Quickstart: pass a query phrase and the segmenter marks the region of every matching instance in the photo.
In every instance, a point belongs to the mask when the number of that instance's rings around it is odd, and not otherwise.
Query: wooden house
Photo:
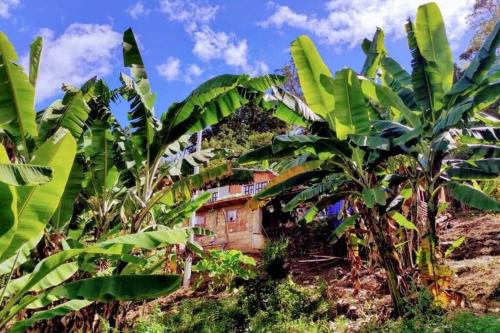
[[[270,171],[255,171],[251,182],[245,184],[229,185],[208,189],[212,196],[210,200],[197,211],[195,225],[214,231],[214,236],[208,236],[198,237],[197,240],[206,249],[237,249],[247,253],[259,252],[264,247],[266,238],[263,231],[263,222],[264,208],[260,208],[253,210],[246,205],[249,199],[256,193],[266,186],[271,179],[275,177],[274,173]]]

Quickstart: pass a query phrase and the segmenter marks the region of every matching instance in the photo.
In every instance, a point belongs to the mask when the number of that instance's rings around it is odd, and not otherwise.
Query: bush
[[[328,332],[329,316],[329,305],[326,300],[326,288],[324,284],[314,287],[301,287],[289,279],[279,281],[272,281],[252,280],[235,294],[218,299],[208,299],[186,300],[176,305],[168,312],[164,314],[157,311],[136,324],[133,331],[141,333],[153,333],[168,332],[177,333],[198,332],[207,333],[230,332],[270,332],[277,333]]]
[[[163,315],[159,308],[155,307],[150,315],[146,318],[141,318],[134,327],[134,332],[139,333],[162,333],[166,331],[163,324]]]
[[[206,256],[193,267],[193,272],[208,273],[210,289],[213,290],[229,289],[236,278],[247,280],[255,276],[254,268],[256,264],[255,260],[251,257],[244,255],[241,251],[235,250],[223,251],[225,250],[210,250]]]
[[[308,326],[312,329],[303,331],[297,332],[314,332],[318,331],[319,327],[326,327],[329,317],[329,306],[326,295],[326,285],[322,284],[312,287],[306,287],[295,284],[290,278],[279,282],[271,280],[269,281],[254,281],[246,287],[245,291],[240,298],[240,307],[247,310],[249,332],[296,332],[289,327],[295,326],[302,327]]]
[[[221,299],[212,299],[188,300],[183,302],[180,306],[176,306],[172,311],[166,315],[163,323],[165,332],[187,333],[194,332],[207,333],[230,332],[241,332],[244,324],[244,319],[238,306],[237,300],[237,296],[231,296]]]
[[[284,267],[287,256],[288,244],[288,240],[285,238],[281,238],[280,240],[274,241],[269,242],[264,249],[262,255],[263,265],[265,270],[271,279],[281,279],[287,276],[288,270]]]

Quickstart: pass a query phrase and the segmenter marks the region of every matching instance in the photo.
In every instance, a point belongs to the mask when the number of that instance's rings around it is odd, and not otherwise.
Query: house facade
[[[259,252],[265,246],[265,236],[263,232],[263,208],[253,209],[249,208],[247,204],[254,194],[258,192],[268,184],[271,179],[275,177],[274,173],[270,171],[255,171],[253,175],[253,181],[246,184],[229,185],[208,189],[207,191],[213,194],[210,200],[197,211],[195,223],[197,226],[205,228],[213,232],[215,236],[206,236],[198,237],[197,240],[205,249],[237,249],[247,253]]]

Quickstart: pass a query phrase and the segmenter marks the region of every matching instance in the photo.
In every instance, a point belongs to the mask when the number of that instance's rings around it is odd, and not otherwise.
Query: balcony
[[[210,194],[211,192],[212,196],[208,201],[208,203],[212,203],[232,197],[253,196],[265,187],[268,183],[268,181],[262,181],[264,182],[253,183],[242,185],[229,185],[221,187],[213,188],[207,190]]]

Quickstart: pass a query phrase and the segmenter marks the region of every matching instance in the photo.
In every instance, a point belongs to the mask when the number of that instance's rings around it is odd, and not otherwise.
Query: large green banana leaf
[[[0,182],[15,186],[29,186],[40,185],[49,182],[52,178],[52,169],[48,167],[36,165],[22,164],[4,163],[0,163]]]
[[[36,82],[38,77],[38,73],[40,62],[41,54],[43,46],[43,39],[38,35],[33,41],[30,46],[29,70],[29,80],[33,87],[36,88]]]
[[[199,173],[189,176],[177,181],[170,187],[156,193],[151,201],[154,203],[159,202],[167,205],[168,206],[172,206],[179,202],[191,199],[192,191],[203,187],[209,182],[226,177],[231,176],[233,172],[230,162],[214,167],[210,167],[205,169]]]
[[[18,61],[18,57],[13,47],[5,34],[0,32],[0,127],[6,130],[21,141],[21,149],[27,154],[28,145],[27,142],[28,138],[35,138],[37,135],[34,107],[34,88],[30,82],[22,67],[13,62]]]
[[[472,61],[466,69],[461,77],[453,86],[451,90],[448,94],[452,95],[460,93],[464,91],[472,86],[480,83],[484,76],[493,64],[494,66],[497,61],[497,50],[500,43],[500,22],[497,22],[493,30],[483,44]]]
[[[9,302],[15,303],[27,292],[39,284],[49,275],[74,258],[82,254],[92,254],[115,255],[121,255],[125,253],[125,247],[121,244],[116,244],[108,248],[102,248],[97,246],[78,249],[71,249],[62,251],[52,255],[44,259],[37,264],[26,280],[21,284],[15,288],[15,292]],[[58,273],[54,273],[54,277],[58,277]]]
[[[37,312],[29,318],[24,320],[18,321],[10,328],[9,333],[21,333],[26,331],[30,326],[34,325],[37,321],[50,319],[59,316],[63,316],[71,312],[79,310],[87,306],[92,303],[92,301],[82,300],[75,299],[58,305],[54,307],[47,310]]]
[[[434,134],[437,134],[449,128],[457,125],[461,121],[467,113],[475,113],[485,109],[499,100],[498,92],[500,88],[500,82],[483,87],[473,96],[452,106],[452,107],[441,114],[436,123],[433,129]]]
[[[370,79],[375,79],[378,70],[380,66],[381,60],[384,56],[385,52],[384,39],[384,34],[383,29],[377,28],[373,38],[369,45],[369,47],[366,51],[366,57],[361,73],[365,76]]]
[[[84,179],[83,166],[81,162],[75,159],[73,166],[71,170],[70,175],[63,194],[58,207],[51,220],[51,226],[56,230],[60,230],[66,226],[70,222],[72,218],[75,204],[75,202],[82,188],[82,183]]]
[[[417,105],[414,98],[412,83],[412,79],[409,73],[398,63],[391,57],[386,56],[381,59],[381,66],[383,70],[382,78],[382,83],[396,93],[406,105],[409,109],[415,110]]]
[[[189,97],[187,105],[194,103],[194,105],[202,106],[200,118],[189,130],[187,134],[193,133],[204,129],[220,121],[242,106],[254,100],[259,100],[267,90],[281,84],[283,80],[282,76],[272,75],[267,75],[251,78],[239,75],[238,85],[227,91],[218,95],[210,100],[207,100],[209,96],[214,94],[214,91],[209,94],[203,94],[199,96],[193,94]]]
[[[302,124],[306,125],[306,121],[323,121],[323,119],[314,113],[310,107],[298,97],[278,87],[272,87],[273,95],[265,95],[266,102],[273,103],[277,103],[278,107],[275,116],[284,121],[288,124],[295,124],[295,118],[299,117],[303,120]],[[283,111],[288,110],[294,111],[287,114]]]
[[[341,140],[345,140],[349,134],[366,134],[369,132],[370,122],[371,118],[368,109],[361,87],[360,81],[352,70],[348,69],[344,69],[336,73],[335,79],[333,82],[333,93],[335,97],[335,102],[334,111],[328,115],[328,120],[331,126],[334,124],[329,120],[334,117],[334,122],[337,138]]]
[[[329,171],[319,169],[323,162],[319,160],[313,160],[297,166],[290,168],[271,180],[267,186],[254,196],[253,200],[258,200],[273,196],[280,193],[285,190],[294,186],[300,185],[317,178],[323,177],[327,175]]]
[[[457,179],[476,180],[493,179],[497,178],[500,174],[500,158],[493,158],[491,159],[477,160],[470,163],[464,162],[454,164],[450,167],[446,169],[447,175],[452,178]]]
[[[172,104],[167,112],[162,115],[161,120],[162,125],[158,135],[155,139],[152,155],[162,154],[164,148],[189,132],[193,133],[201,129],[205,126],[213,124],[236,110],[231,108],[241,106],[245,98],[246,89],[241,93],[237,90],[241,85],[249,80],[248,75],[219,75],[203,83],[199,86],[182,102]]]
[[[45,165],[53,169],[53,180],[40,186],[30,187],[18,187],[18,219],[19,221],[17,231],[8,248],[0,258],[0,262],[14,255],[22,246],[33,238],[38,237],[56,210],[66,185],[76,152],[76,142],[68,131],[64,129],[61,129],[34,152],[31,163],[35,165]]]
[[[496,143],[500,141],[500,127],[490,127],[485,126],[481,127],[474,127],[463,129],[457,132],[462,135],[471,137],[475,139],[480,140],[483,142],[487,142]]]
[[[322,180],[322,181],[317,184],[315,184],[308,188],[302,191],[292,198],[282,209],[284,212],[288,212],[292,211],[295,207],[301,203],[306,202],[328,192],[335,191],[335,189],[346,181],[345,178],[340,175],[330,175]]]
[[[56,286],[62,283],[68,279],[72,276],[77,272],[79,267],[76,262],[70,262],[61,265],[47,274],[39,281],[28,290],[36,292],[43,290]],[[8,298],[21,290],[26,284],[30,278],[31,274],[26,274],[19,278],[10,281],[6,287],[4,296]]]
[[[465,204],[478,209],[485,210],[496,211],[496,212],[500,211],[500,203],[479,190],[478,190],[471,186],[466,184],[461,184],[453,181],[449,181],[445,186],[449,189],[449,193],[457,200]]]
[[[158,126],[157,121],[154,117],[154,104],[157,96],[151,90],[150,84],[140,52],[133,32],[130,28],[123,33],[123,52],[124,66],[131,68],[131,73],[134,80],[131,80],[123,74],[121,77],[126,91],[126,95],[131,104],[131,110],[129,113],[129,119],[134,130],[133,135],[133,139],[139,149],[145,150],[153,142],[156,132]]]
[[[433,110],[440,110],[443,106],[443,100],[444,96],[451,88],[453,81],[453,69],[454,63],[453,59],[447,38],[443,19],[440,10],[436,3],[430,3],[422,5],[418,8],[415,27],[415,37],[420,54],[425,60],[424,69],[426,72],[432,90],[433,106]]]
[[[291,45],[291,52],[294,63],[296,67],[302,91],[309,107],[318,115],[324,118],[333,110],[335,101],[333,95],[326,90],[320,82],[322,74],[332,79],[332,75],[319,54],[314,44],[309,37],[302,35],[297,38]]]
[[[410,19],[405,26],[407,35],[408,45],[410,49],[412,59],[411,62],[412,69],[411,78],[415,101],[422,111],[429,112],[434,115],[433,111],[435,107],[433,104],[433,86],[430,80],[429,74],[427,73],[426,68],[425,60],[421,54],[415,36],[415,27],[412,21]]]
[[[114,146],[115,138],[110,125],[107,121],[99,120],[95,120],[89,129],[84,135],[84,147],[85,155],[88,161],[89,169],[89,176],[93,185],[88,187],[88,191],[100,193],[106,190],[106,181],[117,157],[116,147]]]
[[[473,160],[481,158],[500,158],[500,146],[496,145],[480,144],[470,144],[466,145],[468,151],[469,151],[473,154],[467,159],[472,160]]]
[[[0,214],[2,221],[0,224],[0,258],[8,247],[17,229],[18,220],[17,213],[17,192],[15,187],[3,182],[0,182]],[[0,163],[8,163],[10,162],[6,151],[3,145],[0,144]]]
[[[95,301],[95,300],[106,302],[114,300],[122,301],[148,299],[166,295],[176,290],[180,287],[180,277],[175,275],[119,275],[115,276],[105,276],[79,280],[56,287],[48,292],[48,295],[62,297],[69,299],[83,299]]]
[[[43,141],[58,128],[61,127],[68,129],[74,137],[74,138],[78,140],[83,132],[84,127],[89,115],[90,109],[87,104],[81,91],[71,89],[66,92],[61,102],[57,101],[46,109],[41,116],[40,121],[38,126],[39,130],[39,141]]]
[[[147,249],[151,249],[166,245],[177,244],[185,244],[188,238],[188,230],[183,228],[181,229],[170,229],[166,231],[151,231],[125,235],[116,237],[98,244],[99,247],[108,247],[117,244],[133,245],[140,248]]]
[[[197,132],[217,123],[224,118],[232,114],[236,110],[248,103],[251,97],[252,92],[246,89],[233,89],[220,95],[203,106],[200,110],[199,118],[188,130],[185,134],[191,134]]]
[[[412,111],[406,105],[397,94],[396,94],[388,87],[377,84],[370,80],[362,79],[364,80],[360,80],[363,93],[367,99],[391,110],[391,114],[396,119],[400,115],[407,121],[409,125],[416,127],[421,124],[419,117]]]
[[[186,220],[190,218],[194,212],[195,212],[204,204],[211,198],[212,194],[209,192],[204,192],[193,199],[177,206],[165,213],[160,215],[157,219],[160,224],[168,226],[173,226]]]

